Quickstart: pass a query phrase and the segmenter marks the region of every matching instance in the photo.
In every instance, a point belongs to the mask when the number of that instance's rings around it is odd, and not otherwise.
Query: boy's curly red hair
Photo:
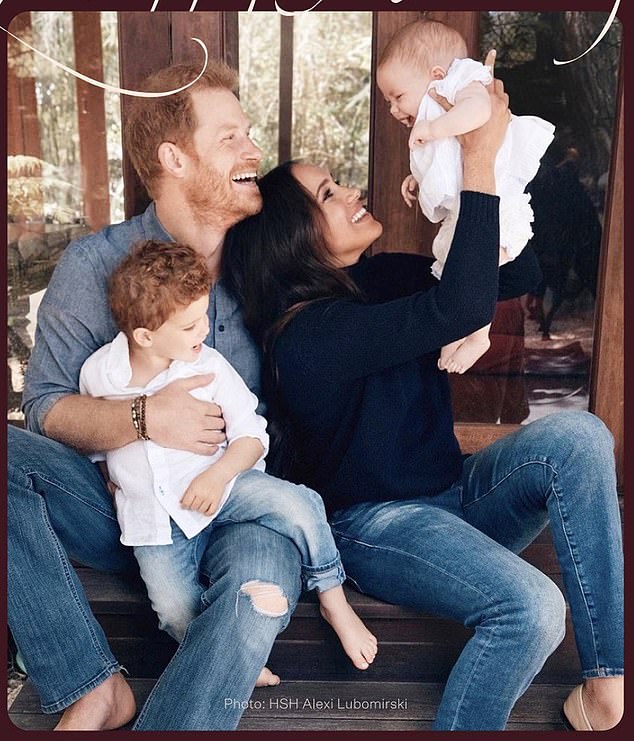
[[[212,281],[203,257],[192,248],[182,244],[148,240],[136,244],[112,274],[109,282],[111,310],[119,329],[131,337],[134,329],[142,327],[155,331],[176,311],[209,293]]]

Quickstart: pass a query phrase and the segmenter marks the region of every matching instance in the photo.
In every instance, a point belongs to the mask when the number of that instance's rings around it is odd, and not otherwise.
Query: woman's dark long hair
[[[293,462],[292,432],[288,423],[288,417],[278,388],[274,349],[276,339],[296,313],[310,303],[328,298],[347,297],[361,298],[360,290],[342,269],[335,267],[325,238],[326,225],[320,209],[312,194],[297,181],[292,172],[295,162],[290,161],[274,168],[258,182],[263,201],[262,211],[231,227],[225,238],[222,261],[222,273],[225,283],[242,305],[245,324],[263,350],[263,391],[268,405],[269,431],[271,438],[271,452],[268,459],[269,467],[278,475],[292,476]]]

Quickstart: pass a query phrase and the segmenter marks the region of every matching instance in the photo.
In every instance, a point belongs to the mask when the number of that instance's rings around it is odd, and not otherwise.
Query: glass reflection
[[[109,222],[123,219],[119,96],[108,96],[98,109],[90,104],[104,94],[92,85],[81,90],[72,77],[9,37],[7,53],[8,148],[7,171],[8,204],[7,223],[8,317],[8,419],[21,419],[20,405],[24,371],[33,345],[37,309],[56,264],[70,241]],[[10,27],[12,33],[53,58],[73,68],[100,63],[99,70],[106,82],[118,83],[117,13],[26,12],[14,17]],[[93,47],[74,46],[77,31],[88,34]]]
[[[607,13],[550,13],[488,12],[481,15],[481,57],[491,48],[497,48],[496,76],[504,81],[514,114],[540,116],[556,124],[555,139],[545,156],[537,176],[528,187],[535,216],[532,244],[540,263],[544,279],[534,292],[520,299],[499,303],[491,332],[492,348],[466,375],[451,378],[456,420],[464,422],[525,423],[558,410],[588,408],[595,303],[604,211],[609,169],[619,63],[621,26],[615,22],[602,42],[580,60],[564,66],[553,66],[552,59],[571,59],[589,47],[605,25]]]

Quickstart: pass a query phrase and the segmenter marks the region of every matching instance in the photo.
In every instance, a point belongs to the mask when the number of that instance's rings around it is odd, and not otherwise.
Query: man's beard
[[[227,228],[247,217],[260,211],[262,206],[262,199],[258,190],[244,186],[244,192],[232,187],[230,180],[227,176],[210,166],[199,163],[194,178],[185,185],[185,195],[186,203],[190,208],[196,223],[217,228]]]

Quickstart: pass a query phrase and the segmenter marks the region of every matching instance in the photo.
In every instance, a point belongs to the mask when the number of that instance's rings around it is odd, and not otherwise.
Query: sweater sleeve
[[[351,380],[403,363],[426,354],[468,334],[489,323],[493,316],[498,290],[498,257],[499,235],[498,213],[499,199],[495,196],[472,192],[462,192],[460,214],[441,282],[427,290],[381,304],[366,304],[348,299],[318,301],[301,310],[279,338],[276,349],[276,359],[281,376],[288,370],[290,377],[302,377],[304,384],[311,375],[322,379],[326,373],[333,382]]]
[[[499,291],[498,300],[504,300],[517,297],[535,289],[541,280],[542,274],[537,257],[529,243],[514,260],[501,266],[499,270]]]

